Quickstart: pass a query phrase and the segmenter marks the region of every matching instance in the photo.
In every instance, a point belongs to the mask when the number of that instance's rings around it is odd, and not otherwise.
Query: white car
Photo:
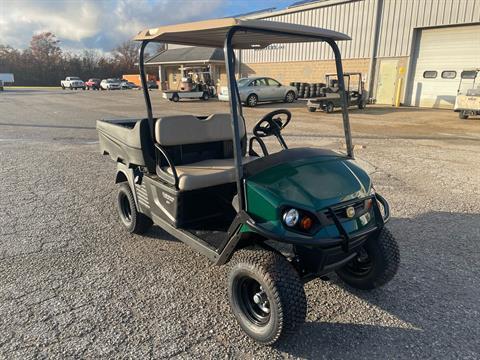
[[[103,79],[100,84],[101,91],[102,90],[120,90],[121,88],[121,84],[120,80],[116,79]]]
[[[257,106],[258,102],[269,101],[282,101],[288,103],[294,102],[297,98],[298,92],[296,87],[284,85],[274,79],[267,77],[260,77],[258,76],[254,77],[238,79],[237,84],[241,101],[251,107]],[[228,101],[229,99],[228,88],[222,86],[218,95],[218,100]]]
[[[81,89],[85,90],[85,84],[79,77],[75,77],[71,76],[72,77],[66,77],[64,81],[63,79],[61,82],[61,86],[64,91],[67,88],[71,90],[76,89]]]

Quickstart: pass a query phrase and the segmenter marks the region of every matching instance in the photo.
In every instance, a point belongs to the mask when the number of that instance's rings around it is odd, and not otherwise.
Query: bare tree
[[[139,44],[132,41],[125,41],[114,49],[112,50],[112,54],[116,63],[118,67],[126,70],[130,72],[135,70],[135,62],[137,61],[138,57]]]

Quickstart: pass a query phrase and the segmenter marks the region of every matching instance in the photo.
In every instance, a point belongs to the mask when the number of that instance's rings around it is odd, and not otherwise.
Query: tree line
[[[52,32],[45,32],[32,37],[29,47],[23,50],[16,49],[8,45],[0,45],[0,73],[13,73],[15,78],[15,85],[24,86],[59,86],[61,80],[68,76],[77,76],[84,80],[91,78],[119,78],[124,74],[138,73],[138,67],[134,65],[137,60],[139,45],[131,41],[127,41],[114,48],[108,56],[92,50],[85,50],[80,53],[71,53],[60,48],[60,42]]]

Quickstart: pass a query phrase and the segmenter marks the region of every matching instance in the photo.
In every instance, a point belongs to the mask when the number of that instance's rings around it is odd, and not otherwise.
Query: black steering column
[[[258,156],[252,147],[254,141],[257,141],[261,148],[264,156],[268,156],[268,151],[262,138],[271,136],[275,136],[283,149],[288,149],[288,147],[281,133],[281,132],[289,123],[292,117],[291,111],[284,109],[280,109],[271,112],[262,117],[262,119],[254,126],[253,131],[254,136],[250,139],[249,146],[249,155]]]

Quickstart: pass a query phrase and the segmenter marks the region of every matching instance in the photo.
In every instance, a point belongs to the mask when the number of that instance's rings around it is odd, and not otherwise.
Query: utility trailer
[[[340,108],[342,106],[342,102],[337,74],[326,74],[326,82],[327,86],[321,89],[321,96],[307,99],[307,108],[310,112],[314,112],[319,109],[331,114],[336,108]],[[344,73],[345,91],[347,103],[348,106],[356,106],[360,109],[364,109],[368,99],[368,93],[364,88],[364,84],[362,80],[362,73]]]
[[[180,90],[167,90],[162,93],[163,98],[167,99],[174,102],[178,102],[181,99],[198,99],[206,101],[210,98],[210,95],[208,90],[194,90],[190,91]]]

